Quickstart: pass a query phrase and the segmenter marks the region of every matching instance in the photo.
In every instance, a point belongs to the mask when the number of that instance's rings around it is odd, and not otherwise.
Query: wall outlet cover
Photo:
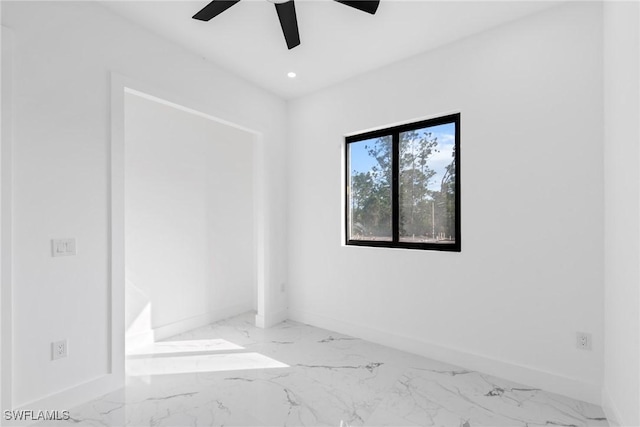
[[[68,345],[67,340],[60,340],[62,341],[57,341],[52,343],[52,360],[56,360],[62,358],[64,358],[68,356]]]
[[[587,350],[591,350],[592,348],[592,337],[590,333],[577,332],[576,335],[576,346],[578,349]]]

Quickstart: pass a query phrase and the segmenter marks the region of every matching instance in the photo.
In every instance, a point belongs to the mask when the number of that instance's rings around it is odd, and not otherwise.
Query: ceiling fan
[[[292,49],[300,44],[300,40],[296,15],[294,0],[268,0],[274,3],[281,26],[288,48]],[[213,0],[193,16],[193,19],[204,21],[208,21],[231,7],[241,0]],[[334,0],[340,3],[371,14],[375,14],[379,5],[380,0]]]

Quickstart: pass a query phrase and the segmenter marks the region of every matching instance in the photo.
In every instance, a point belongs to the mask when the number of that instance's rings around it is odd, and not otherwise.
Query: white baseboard
[[[124,376],[118,376],[114,374],[107,374],[93,380],[80,384],[31,402],[19,405],[15,410],[34,410],[32,411],[56,410],[60,411],[69,410],[77,406],[117,390],[124,387]],[[33,425],[34,421],[15,421],[7,421],[2,425],[11,426],[28,426]]]
[[[239,305],[228,307],[174,322],[169,324],[160,326],[153,329],[154,336],[156,341],[165,339],[191,330],[200,327],[237,315],[254,310],[250,305]]]
[[[289,309],[289,319],[367,340],[372,342],[448,363],[472,370],[481,372],[576,399],[599,405],[601,404],[601,388],[599,384],[585,382],[578,379],[540,370],[535,368],[497,359],[402,336],[364,326],[338,320],[296,309]]]
[[[275,313],[264,315],[257,314],[255,318],[256,326],[260,328],[269,328],[284,321],[288,319],[288,310],[282,310]]]

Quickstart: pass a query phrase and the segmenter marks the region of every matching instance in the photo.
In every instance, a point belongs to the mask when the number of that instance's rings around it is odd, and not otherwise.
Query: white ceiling
[[[207,23],[190,18],[209,1],[141,1],[103,1],[104,5],[124,17],[161,35],[286,99],[295,98],[376,68],[383,66],[470,35],[559,4],[554,1],[416,1],[382,0],[375,16],[371,15],[330,0],[296,0],[296,9],[302,45],[288,51],[273,4],[265,0],[243,0]],[[294,80],[286,77],[289,71],[297,72],[297,76]]]

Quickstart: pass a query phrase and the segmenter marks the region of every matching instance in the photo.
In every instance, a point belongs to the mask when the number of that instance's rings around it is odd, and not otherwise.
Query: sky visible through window
[[[429,131],[437,138],[439,151],[433,154],[429,160],[429,167],[436,172],[435,176],[429,181],[428,190],[439,190],[440,182],[445,173],[445,168],[451,163],[455,140],[455,123],[448,123],[446,124],[430,127]],[[369,155],[368,150],[365,146],[371,146],[376,138],[359,143],[351,144],[350,149],[350,172],[365,173],[371,171],[372,167],[376,166],[377,162],[375,158]]]

